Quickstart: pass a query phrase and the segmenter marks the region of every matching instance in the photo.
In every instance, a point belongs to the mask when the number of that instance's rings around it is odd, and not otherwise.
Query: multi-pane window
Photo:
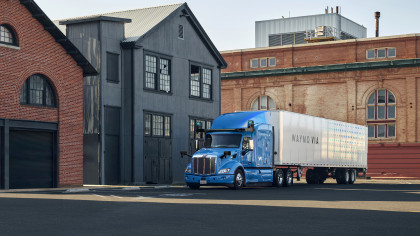
[[[190,96],[195,97],[206,99],[211,99],[212,97],[212,70],[199,66],[195,65],[191,65],[190,68]]]
[[[207,130],[211,129],[212,121],[212,120],[201,118],[190,118],[190,137],[191,139],[198,138],[204,138],[203,133],[197,132],[196,133],[195,127],[197,122],[201,122],[202,126],[203,129]]]
[[[271,110],[276,109],[276,105],[274,101],[271,97],[267,96],[261,96],[256,99],[255,99],[251,105],[251,110]]]
[[[17,45],[17,40],[13,30],[7,25],[4,24],[0,25],[0,43],[13,45]]]
[[[48,80],[45,76],[38,74],[31,76],[27,79],[22,87],[20,98],[21,105],[22,104],[34,105],[54,107],[56,106],[56,101],[54,92]]]
[[[170,60],[162,57],[150,55],[145,55],[145,89],[155,90],[168,93],[171,91],[171,77]]]
[[[369,97],[367,103],[367,113],[368,135],[369,138],[390,138],[395,137],[396,133],[396,100],[394,94],[388,90],[384,89],[378,89],[373,92]]]
[[[265,57],[267,58],[251,59],[250,62],[250,68],[259,68],[257,67],[263,68],[268,66],[271,67],[275,67],[276,65],[276,58],[274,57]]]
[[[161,114],[145,113],[144,118],[144,135],[148,136],[163,137],[170,137],[171,135],[171,116]]]
[[[369,59],[377,59],[392,58],[396,57],[396,48],[376,48],[374,49],[370,49],[366,50],[366,58]]]

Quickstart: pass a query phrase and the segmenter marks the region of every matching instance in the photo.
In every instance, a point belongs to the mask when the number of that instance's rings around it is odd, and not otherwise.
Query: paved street
[[[221,187],[211,187],[192,190],[182,186],[161,186],[98,188],[84,188],[37,191],[0,191],[0,225],[3,235],[267,235],[271,234],[320,235],[418,235],[420,231],[420,181],[373,181],[365,180],[353,185],[338,185],[331,181],[321,185],[309,185],[299,182],[288,188],[247,188],[237,191]]]

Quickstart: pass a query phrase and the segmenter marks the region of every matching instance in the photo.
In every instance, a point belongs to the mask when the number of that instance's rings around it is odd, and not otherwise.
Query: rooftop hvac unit
[[[324,26],[318,26],[317,28],[316,26],[315,33],[315,37],[322,36],[327,36],[325,35],[326,31],[326,27]]]

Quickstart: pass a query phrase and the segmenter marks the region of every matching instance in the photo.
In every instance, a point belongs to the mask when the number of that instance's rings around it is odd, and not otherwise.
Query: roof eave
[[[50,33],[50,34],[55,40],[57,42],[64,48],[69,55],[73,57],[79,67],[80,66],[83,70],[83,76],[91,76],[98,75],[97,71],[89,62],[71,41],[66,37],[33,0],[20,0],[20,2],[32,15],[41,25],[43,25],[45,30]]]

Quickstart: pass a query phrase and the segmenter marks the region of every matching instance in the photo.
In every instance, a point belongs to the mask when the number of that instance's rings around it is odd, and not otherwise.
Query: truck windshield
[[[206,134],[205,141],[205,147],[208,148],[237,148],[240,146],[242,135],[240,134],[216,134],[212,133],[210,134]]]

